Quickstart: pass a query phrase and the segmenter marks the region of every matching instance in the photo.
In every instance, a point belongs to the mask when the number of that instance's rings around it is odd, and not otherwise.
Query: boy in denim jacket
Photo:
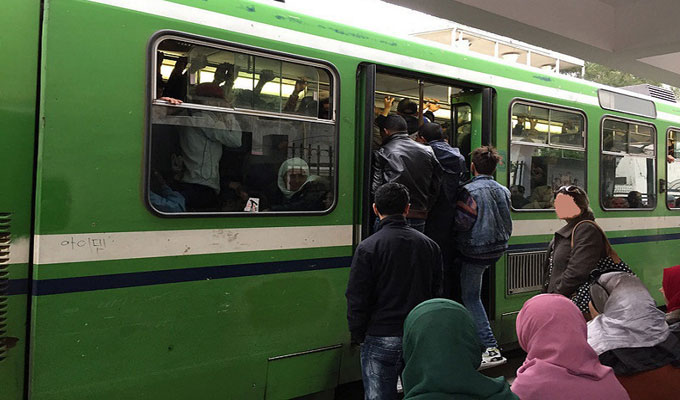
[[[497,342],[490,327],[489,321],[481,300],[482,277],[485,271],[501,257],[507,248],[512,229],[512,222],[510,214],[510,193],[508,189],[496,182],[492,176],[501,157],[492,146],[482,146],[471,153],[471,171],[474,177],[463,186],[457,203],[456,224],[457,236],[456,245],[462,262],[461,271],[461,281],[462,299],[465,306],[471,313],[475,322],[480,339],[486,349],[483,355],[480,370],[505,363],[507,360],[501,356]]]

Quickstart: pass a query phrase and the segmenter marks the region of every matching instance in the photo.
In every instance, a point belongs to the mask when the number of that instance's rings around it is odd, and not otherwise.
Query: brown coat
[[[587,281],[590,272],[596,268],[599,260],[607,255],[607,250],[604,238],[599,229],[591,223],[584,223],[579,225],[574,233],[574,244],[571,248],[572,231],[578,222],[582,221],[584,217],[570,222],[555,233],[554,239],[550,243],[548,255],[544,264],[544,280],[543,292],[561,294],[568,297],[572,296],[579,285]],[[552,274],[549,274],[549,257],[553,255],[553,267]]]

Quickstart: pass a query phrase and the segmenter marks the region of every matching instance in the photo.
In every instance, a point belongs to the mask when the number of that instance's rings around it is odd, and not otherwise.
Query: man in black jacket
[[[436,200],[439,190],[443,171],[432,149],[408,138],[406,121],[399,115],[388,115],[380,128],[384,143],[381,148],[374,153],[371,193],[375,193],[378,187],[389,182],[395,182],[403,184],[409,190],[411,206],[406,216],[408,225],[424,233],[428,212]]]
[[[443,289],[443,296],[461,302],[460,275],[460,264],[454,262],[455,254],[455,241],[454,222],[458,189],[469,177],[464,157],[457,148],[450,145],[444,139],[444,135],[440,123],[425,123],[420,128],[417,138],[418,142],[429,145],[433,150],[435,155],[443,170],[443,175],[441,189],[434,205],[428,215],[424,233],[438,244],[442,253],[444,266]]]
[[[409,210],[409,193],[405,186],[397,183],[387,183],[376,190],[373,207],[380,220],[378,231],[359,244],[353,258],[346,295],[348,304],[348,320],[352,344],[361,344],[361,356],[362,374],[366,399],[395,399],[397,378],[403,368],[401,349],[404,320],[413,307],[421,302],[439,296],[441,291],[442,259],[438,245],[423,234],[407,226],[405,218]]]

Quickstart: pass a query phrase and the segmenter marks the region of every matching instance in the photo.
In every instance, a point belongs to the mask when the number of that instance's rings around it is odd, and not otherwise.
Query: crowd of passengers
[[[229,211],[321,211],[329,208],[332,196],[328,180],[311,173],[309,163],[301,157],[289,154],[291,144],[285,139],[273,145],[267,160],[246,167],[244,160],[231,171],[243,169],[241,176],[233,179],[221,175],[224,149],[238,149],[243,146],[244,132],[258,129],[244,126],[252,124],[253,118],[227,113],[204,110],[161,108],[163,121],[180,121],[179,149],[171,176],[160,172],[153,165],[149,186],[149,200],[158,211],[169,213]],[[163,53],[159,51],[156,98],[177,106],[190,99],[191,103],[224,108],[243,107],[280,112],[261,93],[264,85],[277,77],[273,71],[263,70],[253,90],[234,90],[234,83],[238,74],[238,67],[227,62],[217,66],[213,82],[200,83],[192,87],[188,83],[189,75],[207,65],[207,60],[193,60],[188,68],[186,56],[178,58],[168,80],[164,81],[160,73]],[[292,93],[283,107],[283,112],[329,119],[330,106],[329,99],[314,100],[312,96],[299,96],[307,87],[306,79],[297,79]]]
[[[661,311],[639,278],[616,254],[592,213],[587,193],[580,186],[568,185],[550,191],[550,204],[565,225],[554,233],[543,267],[545,280],[542,293],[525,302],[516,319],[517,338],[527,357],[511,385],[503,378],[491,378],[478,371],[507,362],[501,354],[481,299],[482,275],[505,253],[512,230],[510,211],[513,193],[492,178],[501,157],[492,146],[483,146],[472,151],[469,174],[462,153],[447,142],[440,125],[424,119],[413,136],[402,108],[397,115],[387,113],[378,119],[379,145],[374,154],[371,193],[376,220],[373,233],[358,245],[353,258],[346,293],[351,344],[359,346],[365,399],[397,399],[397,379],[403,382],[404,399],[675,399],[680,394],[680,266],[664,269],[662,286],[668,314]]]

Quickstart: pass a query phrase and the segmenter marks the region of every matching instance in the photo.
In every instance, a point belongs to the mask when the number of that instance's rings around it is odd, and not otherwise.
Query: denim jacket
[[[466,258],[481,259],[491,259],[500,257],[507,248],[507,244],[512,232],[512,222],[510,214],[510,193],[508,189],[498,183],[490,175],[478,175],[464,185],[461,197],[458,202],[459,208],[456,219],[458,226],[457,244],[459,252]],[[469,222],[466,227],[465,220]],[[473,207],[469,207],[472,203]]]

